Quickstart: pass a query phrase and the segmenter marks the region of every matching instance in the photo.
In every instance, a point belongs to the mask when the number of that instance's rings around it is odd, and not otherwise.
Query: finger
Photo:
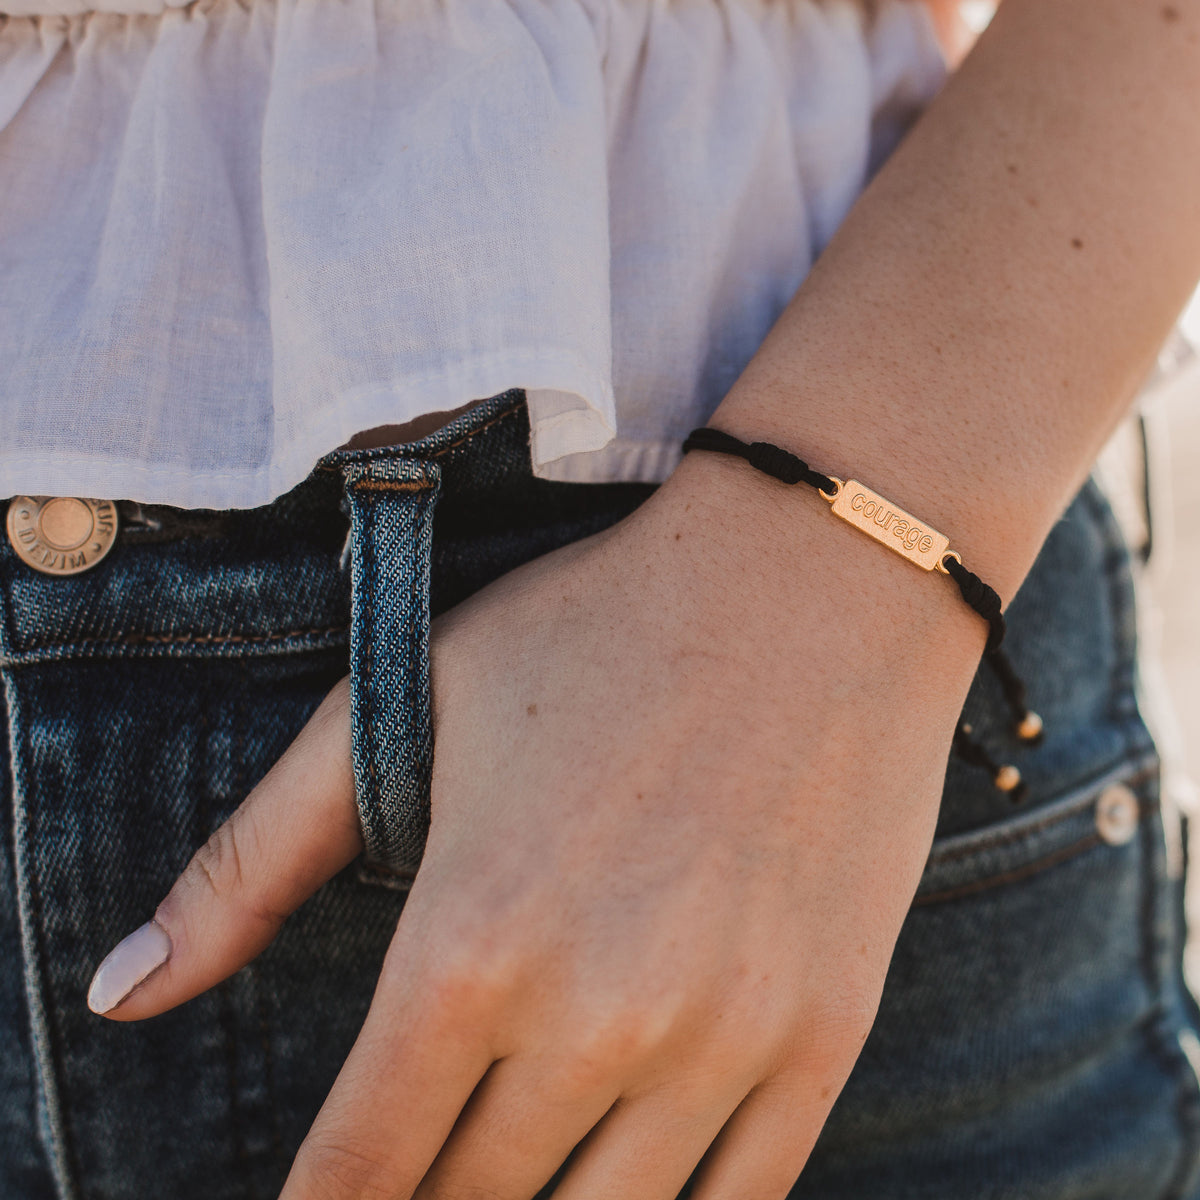
[[[399,978],[399,968],[416,957],[411,925],[401,921],[364,1027],[293,1164],[280,1200],[359,1200],[363,1197],[409,1198],[430,1167],[470,1097],[496,1059],[491,1040],[485,1033],[496,1019],[491,997],[467,980],[438,982],[418,968]]]
[[[89,991],[89,1006],[115,1020],[136,1020],[162,1012],[215,985],[251,960],[270,943],[286,916],[356,855],[362,846],[352,775],[348,684],[344,681],[331,692],[290,747],[237,810],[198,851],[156,912],[153,920],[123,941],[99,966]]]
[[[618,1086],[604,1086],[562,1062],[510,1058],[496,1063],[475,1091],[442,1150],[416,1192],[415,1200],[432,1200],[447,1196],[486,1195],[494,1200],[529,1200],[552,1178],[574,1148],[603,1117],[618,1097]]]
[[[586,1140],[554,1194],[554,1200],[675,1200],[702,1158],[748,1089],[736,1084],[714,1099],[710,1091],[700,1098],[677,1087],[618,1102]]]
[[[696,1179],[692,1200],[786,1200],[810,1155],[839,1089],[818,1083],[796,1071],[790,1076],[778,1076],[756,1087],[729,1120],[706,1157]]]

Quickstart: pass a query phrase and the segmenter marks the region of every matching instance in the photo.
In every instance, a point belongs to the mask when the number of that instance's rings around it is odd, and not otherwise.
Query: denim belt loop
[[[433,740],[429,652],[430,616],[429,589],[433,517],[441,477],[438,463],[416,458],[388,458],[352,462],[342,467],[351,519],[351,628],[350,633],[352,746],[356,796],[368,859],[398,873],[416,873],[429,830]]]

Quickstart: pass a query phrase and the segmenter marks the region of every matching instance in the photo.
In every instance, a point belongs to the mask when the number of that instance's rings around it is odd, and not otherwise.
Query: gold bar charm
[[[835,479],[839,489],[833,497],[822,491],[822,496],[831,503],[833,513],[926,571],[937,568],[949,545],[949,538],[929,527],[855,480],[843,482]]]

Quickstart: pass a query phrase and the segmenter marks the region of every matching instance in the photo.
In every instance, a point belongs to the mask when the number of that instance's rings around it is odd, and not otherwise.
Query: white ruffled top
[[[528,390],[536,474],[575,481],[662,480],[678,461],[680,440],[710,414],[762,340],[874,169],[945,78],[945,62],[922,4],[883,0],[870,17],[852,0],[267,0],[0,0],[0,198],[0,494],[73,494],[209,507],[258,506],[298,483],[321,455],[363,430],[453,408],[515,386]]]

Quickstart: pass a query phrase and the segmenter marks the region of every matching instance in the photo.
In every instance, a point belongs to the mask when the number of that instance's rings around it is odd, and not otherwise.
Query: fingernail
[[[168,959],[172,948],[167,932],[151,920],[122,940],[100,964],[89,987],[87,1002],[90,1009],[97,1014],[107,1013],[119,1004],[141,983]]]

